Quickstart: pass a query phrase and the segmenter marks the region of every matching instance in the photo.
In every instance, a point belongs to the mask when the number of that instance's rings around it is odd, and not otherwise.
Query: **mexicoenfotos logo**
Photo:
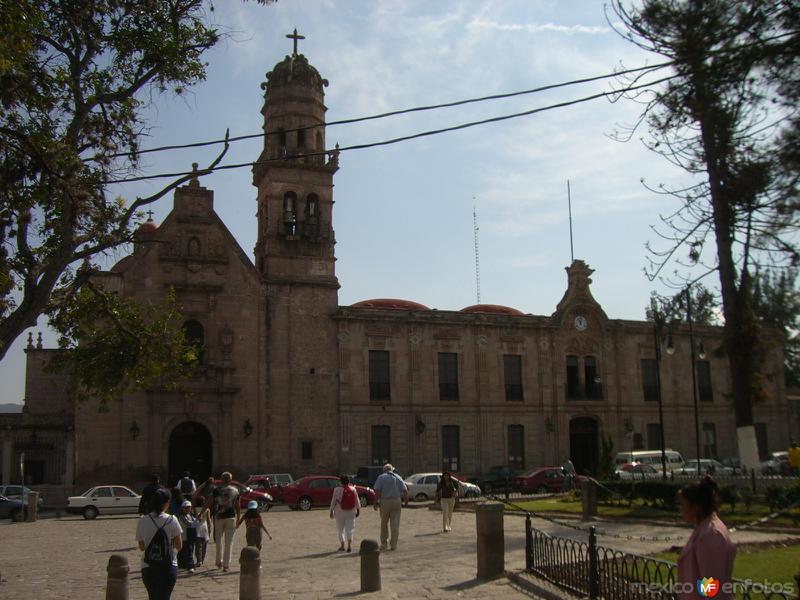
[[[699,594],[704,597],[712,598],[717,595],[720,589],[720,584],[719,580],[712,577],[706,577],[697,580],[696,586]]]

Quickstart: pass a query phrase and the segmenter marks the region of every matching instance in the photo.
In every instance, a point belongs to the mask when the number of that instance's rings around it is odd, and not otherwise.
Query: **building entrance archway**
[[[570,420],[569,428],[570,436],[570,458],[573,463],[578,474],[588,474],[595,475],[597,471],[599,452],[598,424],[596,419],[591,417],[576,417]]]
[[[185,471],[189,471],[198,484],[208,478],[212,472],[212,462],[213,458],[211,434],[205,426],[197,422],[187,421],[175,427],[169,437],[168,464],[170,486],[180,478]]]

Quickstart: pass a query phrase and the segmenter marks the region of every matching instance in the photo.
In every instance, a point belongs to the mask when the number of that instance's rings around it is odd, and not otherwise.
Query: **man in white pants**
[[[240,506],[238,490],[230,484],[232,477],[231,472],[223,472],[221,478],[221,484],[213,491],[212,496],[216,510],[214,518],[214,536],[216,548],[216,568],[222,567],[223,571],[228,571],[230,566],[234,533],[236,529],[236,524],[240,517]],[[224,553],[223,550],[223,537],[224,539]]]
[[[374,487],[376,495],[375,511],[380,507],[381,527],[380,534],[381,550],[386,550],[388,541],[390,550],[395,550],[398,542],[402,501],[408,502],[408,489],[402,478],[394,472],[393,466],[387,463],[383,468],[383,472],[376,480]],[[389,526],[391,526],[391,541],[389,542]]]

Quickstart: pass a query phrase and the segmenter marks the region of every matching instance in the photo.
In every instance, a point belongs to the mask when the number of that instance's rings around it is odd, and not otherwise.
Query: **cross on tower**
[[[154,214],[152,210],[151,209],[147,211],[148,219],[148,221],[152,221],[153,219],[153,214]]]
[[[305,39],[305,36],[301,35],[298,35],[296,27],[292,34],[287,34],[286,37],[293,40],[293,56],[297,56],[298,40]]]

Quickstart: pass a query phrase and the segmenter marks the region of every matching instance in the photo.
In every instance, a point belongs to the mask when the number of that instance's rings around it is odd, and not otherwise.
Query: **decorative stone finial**
[[[31,349],[34,347],[33,344],[33,336],[32,332],[30,332],[28,333],[27,344],[27,348]]]
[[[38,350],[43,348],[43,344],[42,333],[38,332],[37,338],[37,342],[36,346]]]
[[[189,180],[189,185],[193,187],[200,187],[198,176],[197,177],[199,164],[197,162],[192,162],[192,169],[193,177]]]

